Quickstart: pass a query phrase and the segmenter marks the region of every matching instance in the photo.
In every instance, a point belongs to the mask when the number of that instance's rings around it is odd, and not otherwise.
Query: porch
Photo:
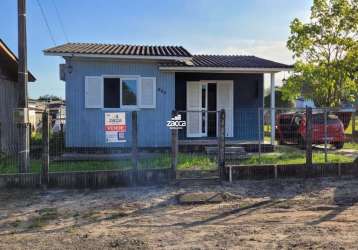
[[[264,105],[263,101],[264,95],[264,72],[246,73],[247,72],[233,73],[203,73],[181,72],[176,74],[175,79],[175,108],[177,113],[181,115],[181,119],[186,121],[186,127],[179,131],[179,145],[184,146],[209,146],[217,143],[218,127],[218,111],[225,110],[225,129],[226,143],[232,146],[241,146],[246,145],[247,148],[257,148],[258,141],[264,142]],[[272,101],[270,112],[270,126],[275,128],[275,116],[274,101]],[[271,71],[271,97],[274,97],[275,73]],[[270,144],[274,144],[275,138],[274,129],[270,135]]]

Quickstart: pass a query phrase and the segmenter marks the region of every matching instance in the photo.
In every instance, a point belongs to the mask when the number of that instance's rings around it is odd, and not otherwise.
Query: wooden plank
[[[0,123],[2,123],[2,136],[1,140],[2,146],[1,151],[7,154],[14,154],[17,152],[17,148],[16,144],[17,140],[17,134],[16,125],[13,118],[13,111],[15,110],[17,102],[17,94],[15,86],[18,83],[6,79],[6,76],[2,75],[0,71]]]

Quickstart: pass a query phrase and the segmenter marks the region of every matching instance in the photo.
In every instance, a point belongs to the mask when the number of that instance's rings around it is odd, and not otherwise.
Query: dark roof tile
[[[231,55],[193,55],[189,63],[182,62],[176,61],[174,62],[164,63],[160,66],[165,67],[224,67],[245,68],[288,68],[286,69],[292,68],[292,65],[288,65],[257,57],[253,56]]]
[[[44,50],[45,53],[59,53],[82,54],[89,54],[112,55],[122,55],[145,56],[162,56],[169,57],[167,56],[180,57],[191,57],[191,54],[187,50],[182,47],[174,46],[155,46],[131,45],[109,44],[85,43],[66,43],[68,44],[61,45],[51,48]]]

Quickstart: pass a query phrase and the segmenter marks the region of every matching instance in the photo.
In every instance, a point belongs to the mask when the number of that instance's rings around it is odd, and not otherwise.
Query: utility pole
[[[18,57],[19,55],[18,64],[18,80],[17,87],[18,99],[17,108],[14,112],[14,119],[16,123],[18,132],[18,152],[19,160],[18,164],[20,173],[24,173],[28,172],[29,168],[30,162],[29,152],[30,126],[28,122],[28,101],[27,84],[28,80],[27,59],[27,49],[26,26],[26,0],[18,0]]]

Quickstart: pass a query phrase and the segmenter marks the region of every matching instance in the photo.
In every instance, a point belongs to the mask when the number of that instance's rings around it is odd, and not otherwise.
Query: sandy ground
[[[358,249],[358,179],[325,179],[308,180],[252,181],[235,182],[232,186],[194,187],[189,188],[163,187],[123,188],[96,190],[50,190],[45,192],[37,190],[0,190],[0,249],[214,249]],[[227,200],[219,204],[181,205],[177,203],[176,195],[189,191],[202,192],[224,192],[229,195]]]

